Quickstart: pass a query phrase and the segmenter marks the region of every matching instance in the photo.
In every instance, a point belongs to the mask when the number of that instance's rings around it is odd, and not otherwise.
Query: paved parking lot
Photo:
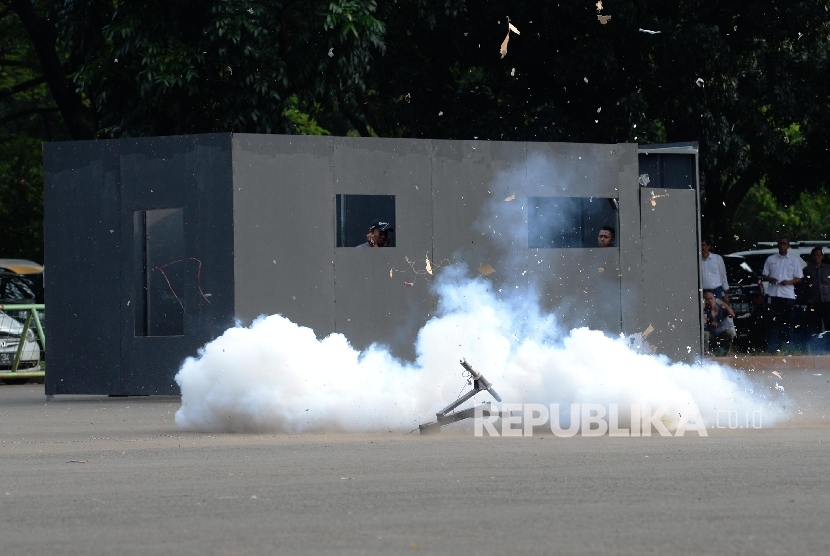
[[[173,424],[178,398],[58,397],[47,404],[42,385],[0,386],[0,554],[227,554],[653,554],[830,554],[830,459],[830,370],[782,371],[781,381],[794,402],[792,418],[768,430],[710,430],[710,437],[658,438],[475,438],[459,433],[433,437],[397,434],[300,436],[181,433]]]

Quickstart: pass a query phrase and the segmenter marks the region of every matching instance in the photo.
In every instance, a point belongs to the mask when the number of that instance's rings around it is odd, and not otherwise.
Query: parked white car
[[[15,356],[20,342],[24,325],[0,310],[0,380],[6,377],[13,378],[11,371]],[[30,327],[25,338],[18,370],[22,372],[33,372],[41,370],[40,361],[41,352],[34,332]]]
[[[756,245],[761,248],[745,251],[741,251],[728,254],[731,256],[739,256],[744,258],[749,265],[759,276],[762,275],[763,267],[766,260],[770,255],[777,254],[778,250],[775,242],[760,242]],[[825,262],[827,262],[827,256],[830,255],[830,242],[824,241],[791,241],[788,253],[796,256],[801,260],[802,268],[806,266],[809,261],[811,251],[815,247],[822,247],[825,255]],[[764,282],[765,288],[768,284]]]

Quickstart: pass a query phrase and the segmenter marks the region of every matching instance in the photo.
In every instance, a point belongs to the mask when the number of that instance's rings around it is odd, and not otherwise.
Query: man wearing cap
[[[766,291],[772,318],[770,334],[768,345],[768,352],[780,351],[782,338],[789,345],[793,338],[793,328],[795,297],[794,285],[802,282],[803,274],[800,259],[788,253],[789,241],[786,236],[780,236],[778,243],[779,253],[769,256],[765,262],[762,273],[762,279],[767,280],[769,285]]]
[[[367,240],[366,242],[357,246],[357,248],[363,248],[386,247],[389,241],[389,233],[395,230],[390,223],[377,218],[370,226],[369,231],[366,236]]]
[[[717,299],[722,300],[724,292],[728,291],[729,289],[724,261],[721,256],[710,252],[711,244],[706,238],[701,241],[701,284],[704,292],[711,291]]]

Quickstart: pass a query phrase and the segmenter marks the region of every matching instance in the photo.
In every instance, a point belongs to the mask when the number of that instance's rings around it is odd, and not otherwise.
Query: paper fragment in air
[[[501,58],[505,57],[507,53],[507,47],[509,40],[509,36],[510,36],[509,32],[508,32],[502,44],[501,45],[500,50]]]
[[[484,276],[486,276],[491,274],[495,272],[495,269],[489,264],[484,264],[477,269],[480,274]]]

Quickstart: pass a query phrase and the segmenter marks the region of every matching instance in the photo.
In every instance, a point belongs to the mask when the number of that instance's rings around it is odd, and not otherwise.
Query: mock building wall
[[[49,369],[46,382],[46,394],[177,394],[178,386],[172,381],[182,361],[233,323],[233,287],[230,134],[47,144],[44,153],[45,191],[45,267]],[[183,237],[171,242],[181,254],[181,259],[152,263],[159,268],[143,268],[135,211],[181,209]],[[142,335],[136,323],[144,296],[141,278],[145,273],[169,305],[181,303],[181,330],[175,335]]]
[[[411,359],[417,331],[435,311],[437,300],[427,284],[433,278],[425,273],[426,258],[434,268],[463,260],[472,271],[487,263],[496,270],[486,280],[523,288],[528,295],[540,294],[543,308],[555,312],[562,327],[589,326],[617,335],[655,330],[646,340],[659,352],[689,361],[700,352],[696,297],[696,255],[697,221],[694,191],[673,193],[674,197],[653,207],[648,196],[642,207],[636,145],[608,145],[234,135],[235,313],[245,325],[260,314],[280,313],[324,336],[333,331],[344,333],[355,348],[363,349],[376,341],[390,346],[396,355]],[[528,248],[528,211],[531,200],[545,197],[574,197],[607,204],[609,197],[617,201],[615,248]],[[336,195],[394,195],[396,247],[366,250],[337,246]]]
[[[417,331],[435,312],[437,299],[429,286],[427,259],[434,270],[455,262],[466,262],[472,276],[485,263],[496,271],[484,280],[518,287],[519,295],[540,295],[543,308],[555,312],[562,327],[589,326],[614,334],[632,334],[655,328],[647,340],[660,353],[688,361],[700,353],[697,190],[639,187],[637,146],[347,138],[227,134],[50,144],[45,149],[47,342],[50,356],[46,393],[176,394],[173,378],[181,362],[238,320],[247,325],[259,315],[279,313],[323,336],[341,331],[358,350],[377,342],[389,345],[395,355],[412,360]],[[582,248],[529,248],[529,220],[534,205],[565,197],[584,203],[615,204],[616,248],[594,248],[598,222],[591,222]],[[377,249],[338,248],[338,196],[373,195],[394,198],[394,215],[377,214],[395,223],[395,247]],[[137,212],[181,209],[166,229],[182,228],[181,240],[161,244],[154,257],[181,251],[181,260],[164,267],[170,292],[155,268],[139,268],[154,232],[138,230]],[[138,331],[136,317],[142,299],[141,280],[157,280],[148,290],[181,303],[180,335],[151,336]]]

